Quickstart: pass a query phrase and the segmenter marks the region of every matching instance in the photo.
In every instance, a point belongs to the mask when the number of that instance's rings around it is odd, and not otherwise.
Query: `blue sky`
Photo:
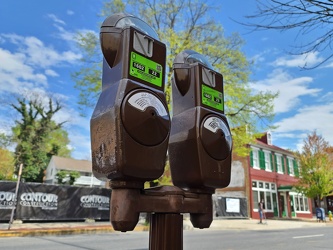
[[[90,114],[86,117],[80,117],[76,102],[78,94],[70,74],[78,69],[78,61],[81,56],[74,43],[73,37],[77,32],[91,30],[99,33],[98,23],[104,21],[98,16],[102,6],[102,0],[95,1],[85,0],[34,0],[30,1],[22,0],[0,0],[0,132],[8,133],[14,121],[17,117],[8,107],[8,97],[13,94],[17,96],[29,93],[37,93],[41,96],[50,95],[60,100],[63,108],[56,116],[57,121],[67,121],[65,128],[68,132],[71,142],[69,146],[73,149],[72,157],[78,159],[90,159],[90,147],[89,126]],[[254,14],[255,8],[255,0],[234,0],[232,1],[218,1],[221,9],[211,14],[223,25],[226,35],[237,32],[242,36],[246,43],[242,49],[248,58],[256,60],[251,77],[251,86],[257,90],[279,91],[280,95],[275,102],[276,117],[273,124],[280,126],[273,132],[273,144],[284,148],[299,149],[307,134],[315,130],[333,145],[333,133],[331,132],[333,119],[333,88],[331,74],[333,63],[329,62],[322,66],[313,70],[300,70],[305,62],[305,56],[293,56],[287,53],[292,49],[292,45],[304,43],[316,34],[315,30],[309,37],[298,37],[296,41],[297,31],[280,33],[276,31],[250,32],[247,28],[231,20],[244,21],[244,15]],[[306,56],[307,65],[313,65],[325,57],[325,53],[314,52]]]

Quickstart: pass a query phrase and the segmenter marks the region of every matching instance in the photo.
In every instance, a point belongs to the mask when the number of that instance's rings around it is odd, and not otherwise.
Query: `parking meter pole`
[[[149,235],[149,250],[183,250],[183,216],[180,214],[174,213],[176,214],[162,213],[156,213],[151,215],[151,221]]]

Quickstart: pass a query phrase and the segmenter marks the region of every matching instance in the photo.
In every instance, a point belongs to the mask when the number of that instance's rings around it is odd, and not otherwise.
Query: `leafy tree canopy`
[[[333,193],[333,148],[329,144],[323,137],[319,135],[315,131],[309,135],[304,141],[304,145],[301,151],[296,154],[300,167],[300,175],[299,180],[297,184],[297,189],[306,195],[311,198],[317,198],[320,205],[319,200]]]
[[[7,148],[11,145],[12,141],[12,140],[11,136],[7,135],[3,133],[0,133],[0,148]]]
[[[62,170],[58,171],[56,175],[58,183],[59,184],[65,184],[74,185],[75,181],[81,176],[79,172],[77,171],[73,171]]]
[[[277,93],[265,92],[254,92],[249,85],[249,78],[251,63],[241,50],[244,42],[239,35],[235,33],[228,37],[225,36],[221,24],[215,22],[210,14],[216,7],[204,1],[188,0],[172,0],[168,1],[160,0],[113,0],[105,3],[101,15],[106,17],[111,14],[119,12],[128,12],[140,17],[156,30],[161,41],[166,43],[168,52],[167,63],[167,75],[166,94],[168,103],[172,102],[170,87],[173,61],[176,55],[186,49],[191,49],[206,56],[216,70],[222,73],[224,77],[225,105],[225,111],[232,129],[234,144],[234,152],[240,155],[246,155],[250,152],[244,145],[252,142],[255,137],[259,137],[259,133],[271,128],[270,124],[274,116],[273,109],[273,100],[277,97]],[[101,65],[102,57],[97,33],[93,32],[77,34],[77,43],[83,54],[81,69],[73,74],[77,87],[80,91],[80,99],[79,103],[83,109],[93,107],[101,90]]]
[[[63,123],[56,123],[53,119],[54,115],[62,108],[58,102],[54,103],[50,97],[46,106],[36,98],[31,100],[22,99],[18,99],[16,104],[11,104],[12,107],[18,112],[21,117],[21,119],[15,121],[16,125],[12,128],[13,136],[13,140],[16,144],[15,153],[15,166],[19,166],[21,162],[23,165],[22,178],[30,182],[43,182],[44,171],[46,168],[52,155],[58,155],[68,157],[70,154],[70,150],[66,147],[69,141],[67,132],[62,129]]]
[[[0,147],[0,180],[12,180],[14,176],[14,169],[15,171],[14,164],[14,157],[12,153],[8,150]]]

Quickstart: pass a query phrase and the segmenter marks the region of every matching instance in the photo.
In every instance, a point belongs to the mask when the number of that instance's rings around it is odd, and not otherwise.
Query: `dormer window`
[[[272,142],[272,137],[271,132],[267,132],[267,144],[269,145],[273,145]]]

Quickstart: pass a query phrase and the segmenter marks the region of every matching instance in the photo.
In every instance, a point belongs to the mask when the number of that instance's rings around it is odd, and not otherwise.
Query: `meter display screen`
[[[218,110],[220,111],[224,111],[223,95],[222,92],[220,92],[203,84],[201,85],[202,87],[201,91],[202,93],[202,104]]]
[[[161,65],[134,52],[131,52],[130,67],[130,75],[157,86],[160,87],[162,86],[162,74],[163,74],[162,70],[163,70]]]

